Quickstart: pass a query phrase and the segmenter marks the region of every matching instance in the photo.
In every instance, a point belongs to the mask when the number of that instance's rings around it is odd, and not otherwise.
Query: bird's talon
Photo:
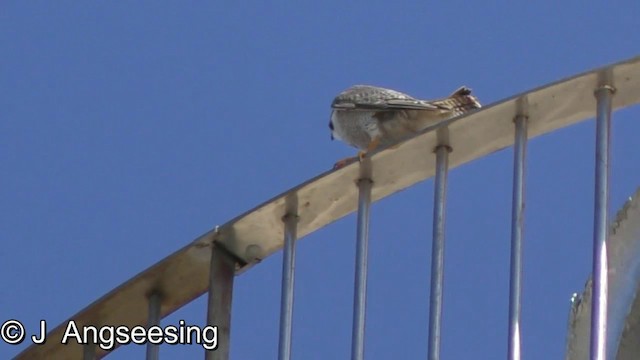
[[[335,163],[333,167],[334,170],[339,169],[348,165],[359,159],[359,157],[350,157],[341,160]]]

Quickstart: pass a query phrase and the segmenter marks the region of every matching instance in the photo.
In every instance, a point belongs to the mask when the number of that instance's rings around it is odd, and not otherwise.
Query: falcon
[[[359,149],[358,157],[360,161],[368,153],[379,147],[384,147],[395,144],[411,135],[416,134],[428,126],[481,107],[480,103],[471,93],[471,89],[465,86],[460,87],[447,98],[432,100],[421,100],[397,91],[369,85],[356,85],[340,93],[331,104],[332,110],[329,126],[331,133],[331,139],[339,139]],[[334,168],[341,168],[356,159],[347,158],[336,163]]]

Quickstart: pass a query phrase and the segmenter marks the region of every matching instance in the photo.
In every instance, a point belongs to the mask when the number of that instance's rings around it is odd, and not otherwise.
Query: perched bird
[[[357,157],[361,159],[368,153],[380,146],[387,146],[395,144],[410,135],[415,134],[428,126],[481,107],[479,101],[471,94],[471,90],[465,86],[461,87],[446,98],[434,100],[420,100],[403,93],[394,90],[365,85],[356,85],[340,93],[332,102],[332,111],[329,126],[331,130],[331,139],[339,139],[361,150]],[[334,167],[339,168],[356,159],[348,158],[336,163]]]

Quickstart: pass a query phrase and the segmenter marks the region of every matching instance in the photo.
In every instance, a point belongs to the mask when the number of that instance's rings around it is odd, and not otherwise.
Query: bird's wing
[[[333,109],[352,110],[380,111],[389,110],[440,110],[447,109],[428,101],[415,99],[403,93],[388,89],[371,86],[358,85],[346,90],[337,96],[331,105]]]
[[[428,101],[419,100],[411,99],[412,100],[404,99],[391,99],[387,101],[387,107],[390,109],[403,109],[426,110],[442,110],[447,109]]]

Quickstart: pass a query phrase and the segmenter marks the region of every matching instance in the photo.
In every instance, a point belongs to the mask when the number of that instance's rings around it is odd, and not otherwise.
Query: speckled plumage
[[[394,144],[410,135],[418,132],[428,126],[447,119],[481,107],[477,99],[471,95],[471,89],[462,86],[447,98],[430,101],[416,99],[406,94],[394,90],[365,85],[356,85],[340,93],[333,101],[331,117],[329,125],[333,138],[339,139],[359,149],[369,151],[378,146],[385,146]]]

